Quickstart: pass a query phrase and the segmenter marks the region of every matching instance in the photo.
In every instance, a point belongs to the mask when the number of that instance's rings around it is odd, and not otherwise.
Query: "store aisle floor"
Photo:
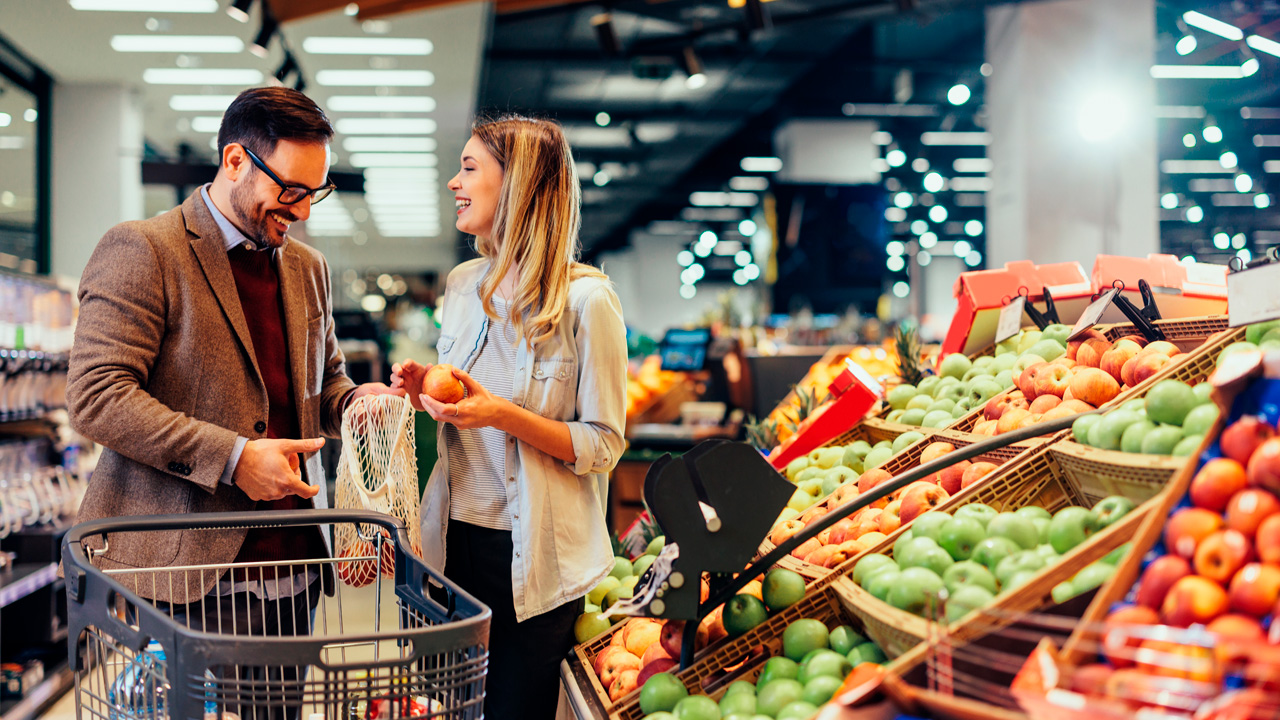
[[[353,608],[365,608],[370,607],[375,596],[375,586],[371,585],[363,588],[342,587],[342,603],[345,610],[343,626],[345,634],[357,634],[374,632],[374,614],[370,611],[353,612]],[[41,720],[76,720],[75,694],[73,690],[64,696],[41,716]],[[394,595],[394,583],[384,579],[382,586],[381,599],[382,603],[381,614],[384,630],[388,627],[386,623],[392,623],[391,628],[397,621],[397,608]],[[337,603],[329,602],[326,606],[328,627],[332,629],[337,628],[339,613]],[[317,625],[323,627],[321,618],[317,617]]]

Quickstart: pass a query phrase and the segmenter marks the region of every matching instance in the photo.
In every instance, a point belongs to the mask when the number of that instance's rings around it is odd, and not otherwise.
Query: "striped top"
[[[505,483],[507,433],[495,428],[460,429],[451,424],[446,424],[445,431],[450,473],[449,481],[451,500],[449,518],[491,529],[511,531],[512,527],[508,511]],[[471,377],[496,397],[511,401],[517,364],[517,346],[514,329],[508,321],[509,307],[505,301],[494,295],[493,305],[499,320],[490,319],[483,345],[469,373]]]

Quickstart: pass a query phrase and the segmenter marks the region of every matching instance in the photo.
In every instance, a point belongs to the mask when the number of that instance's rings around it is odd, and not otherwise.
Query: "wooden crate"
[[[1051,513],[1071,505],[1092,506],[1091,500],[1076,493],[1050,451],[1049,445],[1038,448],[1006,467],[998,470],[938,507],[938,511],[950,513],[962,505],[977,502],[984,503],[999,511],[1009,511],[1028,506],[1043,507]],[[1056,584],[1071,577],[1083,567],[1105,555],[1132,537],[1143,516],[1151,510],[1154,500],[1148,500],[1119,522],[1077,547],[1016,591],[998,596],[993,608],[1002,611],[1031,611],[1040,607]],[[857,613],[873,639],[881,646],[889,657],[897,657],[932,633],[938,632],[931,621],[891,607],[855,585],[846,573],[837,582],[845,583],[856,600]],[[893,544],[904,531],[904,526],[869,551],[892,556]],[[955,636],[968,619],[962,619],[949,627],[948,632]]]
[[[1167,486],[1172,477],[1187,464],[1190,458],[1139,454],[1097,449],[1074,442],[1069,436],[1053,444],[1050,451],[1076,494],[1095,502],[1111,495],[1121,495],[1137,500],[1145,500],[1153,497]]]

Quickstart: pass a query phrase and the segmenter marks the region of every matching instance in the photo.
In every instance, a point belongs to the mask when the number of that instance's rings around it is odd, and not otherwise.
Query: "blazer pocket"
[[[441,335],[438,340],[437,345],[438,363],[443,363],[449,361],[449,354],[452,350],[456,342],[456,336]]]
[[[566,421],[572,418],[575,412],[576,394],[577,366],[573,358],[547,358],[535,360],[528,389],[526,406],[532,405],[531,409],[548,418]]]

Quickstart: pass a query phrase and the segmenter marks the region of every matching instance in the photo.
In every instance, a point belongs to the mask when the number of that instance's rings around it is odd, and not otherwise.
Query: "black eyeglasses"
[[[305,186],[285,183],[260,159],[250,150],[242,145],[241,146],[248,155],[253,163],[282,189],[277,200],[282,204],[289,205],[296,204],[311,195],[313,204],[318,203],[324,199],[336,189],[336,185],[331,180],[327,185],[312,189]]]

